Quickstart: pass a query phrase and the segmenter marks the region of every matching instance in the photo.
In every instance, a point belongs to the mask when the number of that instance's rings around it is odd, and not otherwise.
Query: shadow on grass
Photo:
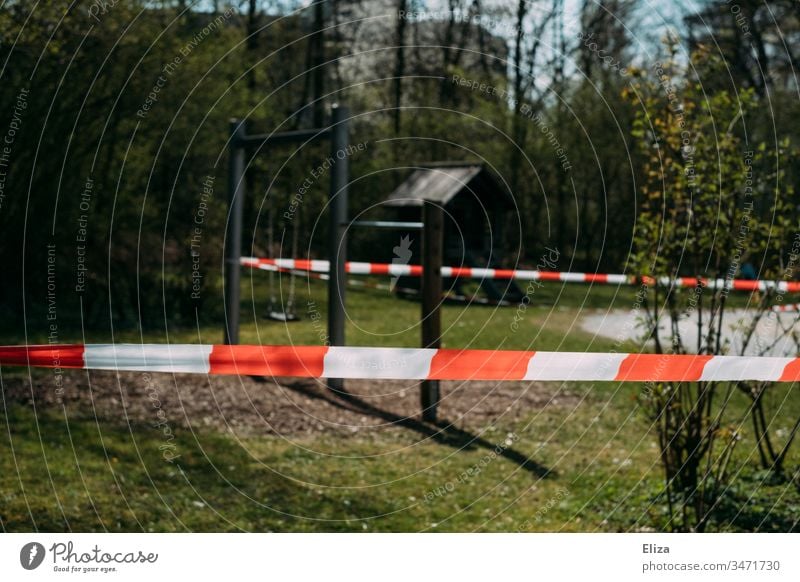
[[[190,531],[361,531],[361,520],[396,510],[390,503],[368,496],[356,496],[345,505],[334,495],[278,474],[230,438],[212,433],[197,434],[181,428],[175,431],[177,459],[170,463],[162,457],[163,436],[149,424],[126,424],[103,419],[98,422],[93,418],[64,417],[62,412],[34,412],[32,406],[14,405],[5,408],[0,406],[0,532]]]
[[[739,479],[728,488],[711,513],[709,531],[724,531],[729,530],[751,532],[795,533],[800,531],[800,488],[793,485],[790,479],[777,476],[762,470],[753,470],[749,468],[741,472]],[[784,503],[775,503],[782,499]]]
[[[440,420],[434,423],[424,422],[415,418],[402,416],[377,407],[346,391],[332,390],[321,392],[311,389],[304,382],[286,382],[286,387],[307,397],[315,399],[321,399],[339,408],[377,417],[390,424],[411,430],[431,439],[438,443],[462,450],[481,448],[495,451],[497,444],[455,426],[446,420]],[[497,454],[540,478],[556,476],[555,471],[509,447],[500,450]]]

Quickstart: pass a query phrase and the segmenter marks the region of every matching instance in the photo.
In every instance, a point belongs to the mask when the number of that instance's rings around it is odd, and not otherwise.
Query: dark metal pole
[[[333,106],[332,113],[331,157],[332,159],[330,193],[329,252],[330,268],[328,300],[328,329],[330,346],[345,346],[345,316],[346,280],[345,265],[347,257],[346,237],[348,216],[348,190],[349,176],[348,157],[349,133],[348,126],[349,110],[343,106]],[[328,386],[333,390],[344,390],[344,379],[328,379]]]
[[[225,266],[225,319],[224,344],[239,344],[240,307],[240,267],[243,208],[243,199],[245,195],[244,175],[245,171],[245,151],[243,145],[239,140],[245,136],[244,121],[233,118],[230,122],[229,164],[228,175],[229,209],[226,241]]]
[[[423,251],[422,264],[423,268],[422,281],[422,348],[439,348],[441,344],[441,316],[440,309],[442,293],[442,280],[441,273],[443,249],[443,208],[432,202],[425,201],[423,207]],[[425,380],[421,386],[422,419],[429,422],[435,422],[437,418],[437,409],[440,398],[439,380]]]

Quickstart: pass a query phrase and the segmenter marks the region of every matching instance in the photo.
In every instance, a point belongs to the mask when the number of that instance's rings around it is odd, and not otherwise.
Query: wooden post
[[[422,287],[422,348],[439,348],[441,343],[441,320],[440,307],[442,295],[442,279],[441,274],[443,247],[443,209],[431,201],[425,201],[423,207],[423,240],[422,263],[423,268]],[[421,403],[423,420],[433,422],[437,420],[437,408],[440,397],[439,380],[425,380],[421,386]]]
[[[329,343],[333,346],[345,346],[346,296],[346,276],[345,269],[347,257],[347,245],[349,162],[348,152],[349,138],[349,109],[343,106],[334,106],[332,112],[331,157],[334,161],[331,171],[330,183],[329,234],[328,251],[329,257],[328,320]],[[343,378],[328,378],[327,386],[334,391],[343,391],[345,386]]]
[[[225,241],[224,288],[225,310],[224,344],[235,344],[239,343],[241,247],[242,227],[245,190],[245,152],[242,140],[245,136],[244,121],[237,119],[232,119],[229,124],[231,135],[229,143],[229,161],[228,174],[229,206]]]

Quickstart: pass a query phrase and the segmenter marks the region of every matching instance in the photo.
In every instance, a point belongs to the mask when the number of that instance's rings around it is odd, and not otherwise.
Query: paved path
[[[744,335],[753,311],[740,309],[727,311],[723,319],[722,332],[724,339],[730,342],[729,355],[738,355],[797,356],[800,352],[797,345],[800,340],[800,323],[797,313],[774,313],[762,318],[753,337],[743,354],[741,348],[744,342]],[[642,328],[638,325],[636,312],[631,311],[613,310],[585,314],[581,321],[582,330],[618,341],[630,340],[642,342]],[[685,346],[692,351],[696,350],[697,340],[696,314],[679,322],[679,329]],[[668,345],[670,341],[670,324],[668,316],[662,322],[659,335],[664,343]],[[781,334],[781,328],[793,325],[798,340],[794,340],[791,336],[782,338],[773,347],[772,345]],[[763,354],[763,349],[772,346]]]

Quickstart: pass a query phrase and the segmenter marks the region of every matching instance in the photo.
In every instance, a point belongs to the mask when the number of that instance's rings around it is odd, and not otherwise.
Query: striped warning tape
[[[795,303],[793,304],[788,304],[774,305],[771,309],[775,312],[800,312],[800,304]]]
[[[800,358],[729,356],[593,353],[356,347],[213,345],[176,344],[96,344],[92,345],[44,345],[0,347],[0,365],[128,371],[308,377],[312,378],[481,380],[604,381],[722,381],[751,380],[790,382],[800,380]]]
[[[699,286],[738,291],[763,291],[774,289],[786,293],[800,293],[800,282],[735,279],[714,279],[691,277],[670,278],[666,277],[653,278],[648,276],[640,277],[622,274],[611,274],[502,269],[443,266],[441,270],[442,277],[452,277],[498,279],[512,279],[542,281],[555,281],[569,283],[591,283],[625,285],[644,283],[651,285],[657,283],[662,286],[693,287]],[[252,268],[260,268],[264,265],[271,265],[286,269],[291,269],[321,273],[329,273],[329,260],[304,260],[300,259],[243,257],[240,264]],[[423,268],[419,265],[406,265],[382,263],[346,262],[346,273],[362,275],[421,276]]]
[[[447,293],[443,295],[443,300],[449,303],[470,304],[505,307],[511,305],[510,301],[502,300],[495,300],[477,296],[476,295],[468,296]],[[402,293],[408,295],[419,295],[419,289],[407,288],[354,279],[348,279],[347,284],[355,287]],[[290,269],[270,264],[262,263],[252,267],[257,269],[294,275],[328,281],[329,275],[308,270]]]

